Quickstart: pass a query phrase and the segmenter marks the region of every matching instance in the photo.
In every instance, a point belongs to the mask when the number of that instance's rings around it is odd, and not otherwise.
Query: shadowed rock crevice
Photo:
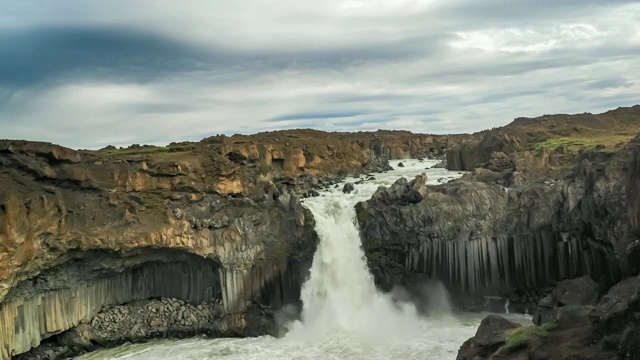
[[[127,340],[138,341],[159,336],[188,336],[200,333],[212,335],[259,335],[267,331],[273,333],[274,320],[271,312],[286,304],[299,302],[304,271],[297,262],[278,264],[264,263],[245,272],[224,270],[218,260],[205,258],[178,250],[146,248],[123,256],[113,251],[96,250],[70,253],[68,261],[21,283],[10,291],[0,309],[1,329],[0,350],[4,357],[25,352],[46,339],[70,329],[76,329],[74,334],[56,338],[56,342],[78,346],[85,350],[90,349],[94,341],[101,345],[114,345]],[[174,300],[166,306],[141,307],[138,302],[163,298]],[[260,304],[270,310],[251,318],[253,304]],[[70,337],[75,339],[84,332],[85,341],[69,341]],[[122,304],[128,304],[115,313],[109,309]],[[127,323],[133,325],[128,329],[119,329]],[[167,313],[170,306],[181,303]]]
[[[33,278],[22,282],[11,291],[0,309],[3,336],[0,344],[3,355],[18,354],[38,345],[40,341],[74,327],[81,323],[88,323],[104,307],[128,303],[134,301],[164,297],[180,299],[192,304],[222,300],[219,271],[220,263],[177,251],[161,251],[149,249],[144,256],[121,258],[113,252],[103,251],[76,252],[68,261]]]

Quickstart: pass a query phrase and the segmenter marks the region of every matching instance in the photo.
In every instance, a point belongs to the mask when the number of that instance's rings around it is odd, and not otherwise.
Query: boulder
[[[613,286],[602,299],[593,313],[593,316],[600,322],[605,324],[613,321],[630,313],[640,312],[640,276],[634,276],[626,279]]]
[[[590,315],[596,307],[592,306],[571,305],[562,307],[557,310],[557,319],[556,321],[559,328],[564,329],[588,325],[592,323]]]
[[[506,319],[498,315],[490,315],[483,319],[476,332],[475,336],[466,341],[461,347],[456,358],[458,360],[473,359],[487,357],[495,352],[500,346],[506,342],[510,331],[521,326],[521,325]]]
[[[77,347],[88,349],[92,348],[93,344],[91,341],[100,339],[93,332],[92,328],[87,324],[80,324],[72,329],[67,331],[61,335],[58,339],[59,344],[64,346]]]
[[[493,151],[490,155],[490,159],[483,167],[489,170],[497,172],[501,172],[507,170],[511,170],[513,167],[513,161],[503,152]]]
[[[534,324],[539,325],[557,320],[558,316],[558,310],[563,307],[568,306],[591,306],[596,305],[599,297],[598,288],[598,284],[594,282],[589,276],[584,276],[579,278],[561,281],[553,291],[539,302],[538,307],[533,319]]]
[[[354,184],[352,183],[346,183],[343,187],[342,192],[347,194],[352,192],[354,189]]]
[[[446,168],[447,166],[446,160],[443,160],[439,162],[432,167],[434,168]]]

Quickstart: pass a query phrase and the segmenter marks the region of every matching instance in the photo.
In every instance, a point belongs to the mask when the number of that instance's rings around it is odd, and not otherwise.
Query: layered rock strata
[[[204,147],[185,153],[156,154],[131,157],[79,152],[49,144],[3,141],[0,145],[0,178],[3,185],[0,191],[0,331],[0,359],[27,351],[45,339],[92,319],[101,308],[155,297],[174,297],[194,305],[215,301],[221,302],[225,312],[241,314],[254,301],[277,307],[284,303],[298,301],[300,288],[315,248],[315,236],[312,216],[301,207],[298,197],[289,185],[253,178],[247,166],[232,163],[226,157]],[[237,321],[236,333],[241,333],[247,322]]]

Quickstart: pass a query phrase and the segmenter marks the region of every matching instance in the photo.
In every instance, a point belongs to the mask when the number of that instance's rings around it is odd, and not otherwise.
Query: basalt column
[[[419,176],[414,181],[398,180],[390,189],[380,188],[369,201],[357,204],[357,211],[364,247],[371,269],[380,284],[390,286],[399,283],[413,282],[418,277],[441,280],[456,296],[479,298],[486,296],[501,296],[520,301],[531,302],[545,290],[560,280],[588,275],[596,281],[612,282],[620,274],[612,240],[619,239],[621,216],[612,215],[620,212],[608,189],[613,186],[604,181],[597,185],[598,193],[579,182],[549,186],[543,184],[511,189],[477,182],[456,181],[442,186],[425,187],[425,177]]]
[[[87,273],[73,274],[79,268],[63,265],[51,272],[49,279],[45,273],[38,278],[26,281],[15,288],[0,308],[0,359],[7,359],[12,355],[22,353],[40,344],[42,340],[83,323],[90,321],[105,306],[128,303],[132,301],[163,297],[180,299],[192,304],[221,300],[221,293],[219,265],[212,261],[198,258],[194,256],[187,262],[150,262],[117,272],[104,269],[96,271],[95,267],[86,266]],[[56,276],[65,276],[63,283]],[[44,287],[55,287],[42,291]]]

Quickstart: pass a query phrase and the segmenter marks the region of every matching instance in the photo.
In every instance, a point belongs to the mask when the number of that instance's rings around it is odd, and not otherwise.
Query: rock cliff
[[[532,312],[533,305],[559,281],[587,275],[597,281],[611,285],[623,276],[637,273],[637,174],[640,137],[636,138],[620,150],[610,151],[603,149],[583,152],[577,156],[575,166],[554,179],[534,177],[513,181],[520,174],[511,167],[503,173],[485,169],[478,169],[459,180],[436,186],[425,186],[425,178],[420,176],[410,182],[400,178],[392,187],[379,189],[371,200],[356,205],[366,254],[373,272],[380,284],[410,283],[421,277],[440,279],[460,299],[464,296],[480,300],[495,297],[509,298],[512,304],[527,305]]]
[[[640,104],[630,107],[623,107],[600,114],[587,113],[570,115],[565,114],[545,115],[535,118],[518,118],[508,125],[479,132],[463,138],[461,137],[457,143],[449,148],[446,155],[448,170],[473,170],[479,167],[490,167],[493,153],[504,153],[518,170],[536,172],[544,168],[561,168],[573,165],[582,151],[606,149],[610,151],[618,149],[636,135],[640,130],[637,120],[640,116]],[[543,149],[548,151],[545,157],[536,153]],[[531,157],[537,158],[534,164],[528,161]]]
[[[166,147],[134,145],[126,149],[109,147],[99,151],[77,151],[46,143],[0,140],[0,338],[0,359],[23,353],[50,338],[73,347],[141,340],[149,337],[207,333],[214,335],[251,335],[272,331],[265,322],[280,305],[299,301],[299,291],[315,251],[316,237],[311,214],[300,205],[299,197],[313,195],[313,188],[326,186],[345,174],[387,170],[389,157],[441,156],[450,138],[397,132],[331,134],[310,130],[295,130],[252,135],[214,136],[197,143],[173,143]],[[135,329],[123,333],[114,323],[131,323]],[[174,299],[154,305],[154,299]]]
[[[460,179],[436,186],[427,186],[425,175],[409,181],[402,178],[389,188],[380,188],[371,199],[356,206],[367,259],[379,285],[389,288],[396,284],[407,285],[426,279],[442,280],[460,304],[484,306],[497,299],[513,310],[535,312],[534,321],[538,326],[516,327],[503,320],[486,318],[475,337],[464,343],[458,354],[458,359],[534,359],[553,358],[576,359],[632,359],[640,356],[638,344],[640,311],[638,290],[640,255],[639,225],[640,135],[640,105],[595,115],[590,114],[545,116],[534,119],[518,119],[508,126],[482,132],[466,138],[447,152],[447,166],[451,169],[471,170]]]
[[[152,298],[173,297],[196,305],[206,302],[220,302],[226,314],[243,312],[254,299],[266,298],[269,305],[296,301],[302,280],[304,267],[309,265],[314,247],[313,219],[305,213],[292,190],[281,188],[259,193],[257,186],[247,182],[237,167],[206,164],[204,157],[182,155],[173,159],[112,159],[46,144],[4,141],[0,145],[1,182],[0,211],[0,358],[24,352],[39,344],[41,340],[91,320],[104,307]],[[248,324],[238,321],[236,331],[240,332]]]

